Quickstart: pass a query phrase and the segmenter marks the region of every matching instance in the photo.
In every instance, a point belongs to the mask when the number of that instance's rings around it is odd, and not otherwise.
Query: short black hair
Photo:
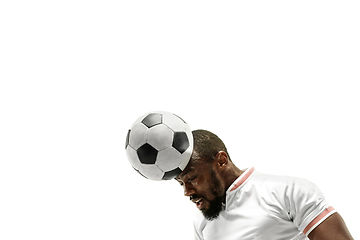
[[[223,151],[227,154],[230,161],[232,161],[231,160],[226,147],[222,140],[216,135],[210,131],[199,129],[200,130],[196,130],[192,131],[194,142],[194,146],[193,150],[197,153],[196,157],[201,158],[205,160],[213,160],[219,151]]]

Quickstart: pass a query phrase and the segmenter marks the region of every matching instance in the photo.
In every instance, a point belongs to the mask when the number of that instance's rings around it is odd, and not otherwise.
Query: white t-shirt
[[[299,240],[307,239],[308,234],[317,226],[332,214],[336,212],[333,207],[328,204],[320,190],[312,183],[304,179],[282,176],[277,176],[258,173],[253,167],[246,170],[229,188],[226,193],[226,205],[218,218],[212,221],[206,220],[200,211],[196,216],[194,221],[195,233],[195,239],[200,240]]]

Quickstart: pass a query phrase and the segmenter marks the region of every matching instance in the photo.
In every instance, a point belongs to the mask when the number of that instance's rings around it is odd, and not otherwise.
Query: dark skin
[[[353,240],[353,238],[350,233],[346,226],[344,221],[340,215],[339,213],[334,213],[318,226],[309,234],[308,238],[311,240]]]
[[[175,178],[184,188],[184,195],[190,198],[194,203],[197,199],[201,198],[203,202],[203,210],[209,209],[209,202],[213,200],[218,196],[223,196],[223,200],[225,203],[225,192],[237,178],[245,172],[235,166],[232,161],[230,161],[226,153],[222,151],[219,151],[212,162],[208,160],[207,161],[198,156],[196,152],[194,152],[188,165],[180,175]],[[334,213],[312,231],[308,237],[311,240],[354,240],[348,230],[342,217],[338,213]],[[213,176],[210,174],[209,167],[212,168],[215,175],[219,181],[216,187],[216,193],[213,191],[209,191],[209,184],[212,180]]]
[[[175,179],[183,186],[184,190],[184,195],[188,197],[192,198],[192,196],[201,196],[205,203],[205,209],[209,206],[208,201],[214,200],[216,196],[212,193],[208,191],[208,183],[211,182],[211,175],[208,170],[210,165],[214,171],[217,177],[220,181],[219,184],[218,189],[224,196],[224,202],[225,200],[225,192],[230,186],[243,172],[235,166],[232,162],[228,160],[227,154],[222,151],[216,155],[215,159],[212,163],[208,161],[202,159],[198,157],[196,153],[194,152],[190,161],[188,165],[180,175]]]
[[[190,196],[197,191],[202,192],[202,187],[206,188],[206,182],[209,182],[210,176],[208,169],[208,166],[211,165],[216,174],[220,179],[222,189],[227,189],[243,172],[235,166],[232,162],[228,160],[227,154],[222,151],[217,154],[213,163],[199,158],[195,152],[193,153],[192,158],[187,166],[184,170],[176,179],[184,188],[184,196]]]

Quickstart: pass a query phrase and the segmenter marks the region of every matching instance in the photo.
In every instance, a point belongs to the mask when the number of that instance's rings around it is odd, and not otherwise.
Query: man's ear
[[[228,155],[223,151],[219,151],[215,157],[217,164],[219,165],[220,169],[224,169],[227,166],[228,162]]]

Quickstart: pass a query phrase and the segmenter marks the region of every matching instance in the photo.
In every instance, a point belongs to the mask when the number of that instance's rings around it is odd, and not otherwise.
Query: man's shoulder
[[[268,188],[271,187],[279,187],[281,188],[286,187],[284,188],[295,186],[293,185],[304,186],[310,186],[315,185],[310,181],[308,180],[303,178],[284,175],[265,174],[256,171],[255,173],[254,171],[253,177],[250,182],[252,184],[260,187],[261,186]]]
[[[241,188],[229,194],[227,198],[229,204],[242,205],[244,201],[255,201],[257,202],[261,200],[268,202],[272,199],[276,203],[280,204],[283,203],[289,199],[295,199],[295,200],[305,194],[309,195],[314,194],[320,192],[318,188],[311,181],[301,178],[283,175],[265,174],[255,171],[254,173],[247,183]],[[229,206],[230,210],[236,206]]]

